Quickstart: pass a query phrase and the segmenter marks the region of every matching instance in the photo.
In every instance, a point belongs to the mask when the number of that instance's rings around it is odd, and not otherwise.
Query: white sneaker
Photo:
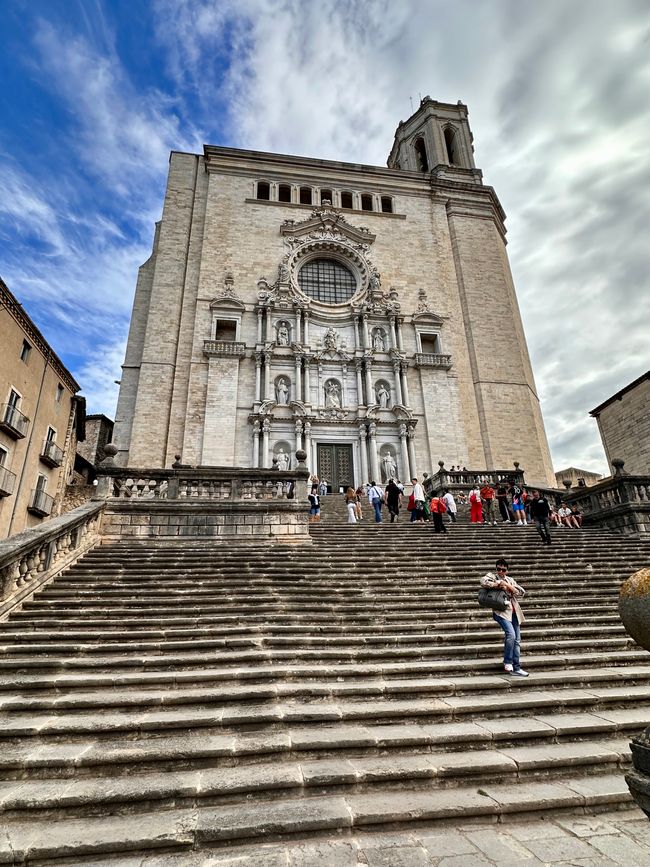
[[[493,521],[493,525],[497,526],[498,524],[498,522],[497,521]]]
[[[513,671],[513,665],[511,664],[505,664],[504,662],[504,671],[507,673],[512,673]]]
[[[512,676],[524,677],[528,677],[530,673],[520,668],[519,669],[513,670],[510,672]]]

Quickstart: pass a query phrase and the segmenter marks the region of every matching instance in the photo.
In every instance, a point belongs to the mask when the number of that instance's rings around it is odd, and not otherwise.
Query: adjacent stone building
[[[613,473],[612,460],[621,459],[625,461],[625,472],[635,475],[650,475],[650,370],[646,372],[595,408],[589,414],[597,420],[599,431],[610,469]]]
[[[561,489],[565,481],[569,481],[572,487],[590,486],[599,482],[603,479],[603,475],[575,467],[568,467],[568,468],[555,472],[556,486]]]
[[[72,472],[76,445],[77,400],[75,396],[79,386],[4,282],[0,279],[0,345],[2,349],[2,362],[0,366],[0,538],[20,532],[60,512],[66,483]]]
[[[336,487],[397,476],[405,480],[436,467],[438,461],[480,469],[508,468],[518,460],[531,483],[553,485],[555,480],[505,246],[504,213],[495,193],[475,166],[466,106],[437,103],[427,96],[413,116],[398,127],[386,168],[210,146],[200,155],[172,152],[162,219],[157,226],[152,255],[140,270],[113,434],[122,466],[168,467],[179,453],[184,464],[287,468],[297,448],[306,449],[310,468]]]

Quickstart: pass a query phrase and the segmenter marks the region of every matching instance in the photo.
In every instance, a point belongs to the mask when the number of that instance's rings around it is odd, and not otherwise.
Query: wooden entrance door
[[[324,444],[319,443],[317,447],[318,475],[321,480],[325,479],[333,492],[337,493],[340,487],[346,488],[354,485],[354,479],[352,449],[352,445]]]

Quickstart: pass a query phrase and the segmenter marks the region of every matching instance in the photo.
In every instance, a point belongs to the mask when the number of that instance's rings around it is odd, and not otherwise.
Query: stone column
[[[300,344],[301,342],[301,308],[298,306],[296,306],[295,311],[295,337],[293,342]]]
[[[260,421],[256,419],[253,423],[253,440],[252,463],[252,468],[259,468],[259,448],[260,426]]]
[[[407,435],[407,428],[406,424],[401,424],[399,428],[399,432],[401,451],[402,472],[399,477],[404,481],[409,481],[413,476],[409,474],[409,468],[410,462]]]
[[[258,308],[257,313],[257,342],[258,344],[262,343],[263,336],[262,325],[262,320],[263,312],[261,308]]]
[[[402,331],[402,319],[398,317],[396,320],[397,337],[398,349],[403,352]]]
[[[312,450],[311,433],[311,421],[304,421],[304,449],[307,454],[307,459],[308,467],[313,474],[313,465],[314,467],[313,460]]]
[[[311,403],[310,386],[310,360],[307,356],[304,360],[305,365],[304,370],[304,399],[306,403]]]
[[[375,421],[369,424],[369,443],[370,457],[371,481],[374,481],[379,484],[381,480],[379,471],[376,436],[377,428]]]
[[[304,336],[304,344],[309,346],[309,310],[305,309],[303,312],[304,322],[303,326]]]
[[[395,317],[390,315],[389,319],[391,340],[391,348],[397,348],[397,341],[395,323]]]
[[[402,381],[402,388],[404,405],[408,407],[410,404],[407,379],[408,369],[408,362],[402,360],[400,367],[401,367]]]
[[[414,426],[409,425],[408,432],[409,432],[408,445],[410,464],[410,477],[412,478],[417,476],[417,468],[415,452],[415,431]]]
[[[270,361],[271,357],[269,352],[264,353],[264,399],[268,400],[272,399],[271,391],[270,370]]]
[[[364,405],[363,391],[362,372],[362,360],[358,357],[355,361],[356,372],[357,386],[357,393],[358,391],[357,402],[358,406]]]
[[[364,349],[368,349],[372,348],[370,344],[367,316],[364,314],[362,314],[362,323],[364,343]]]
[[[261,461],[260,460],[261,467],[266,468],[270,466],[269,448],[270,442],[270,434],[271,422],[267,417],[263,422],[262,427],[263,439]]]
[[[368,473],[368,465],[367,442],[366,438],[367,436],[367,432],[365,424],[359,424],[359,439],[360,451],[362,484],[366,484],[369,480]]]
[[[295,419],[295,450],[297,451],[302,449],[302,419]]]
[[[397,402],[399,405],[403,405],[403,398],[401,385],[400,368],[400,361],[394,361],[393,364],[394,376],[394,380],[396,392]]]
[[[255,401],[262,400],[261,387],[261,373],[262,357],[262,353],[256,352],[255,355],[256,375],[255,384]]]
[[[354,319],[354,330],[355,346],[355,350],[360,350],[359,327],[359,316],[355,314]]]
[[[371,362],[369,358],[365,358],[366,398],[365,405],[370,406],[376,403],[373,394],[371,371]]]
[[[301,401],[302,399],[302,392],[301,369],[302,358],[299,356],[295,356],[295,388],[294,392],[293,399]]]

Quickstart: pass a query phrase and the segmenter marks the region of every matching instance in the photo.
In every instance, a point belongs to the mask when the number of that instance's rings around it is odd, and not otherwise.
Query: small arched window
[[[383,213],[393,213],[393,209],[392,198],[388,196],[381,196],[381,209]]]
[[[341,192],[341,208],[353,209],[353,197],[351,192]]]
[[[270,200],[270,185],[268,182],[260,181],[257,184],[257,200]]]
[[[286,184],[280,184],[278,190],[278,200],[281,202],[291,202],[291,187]]]
[[[424,172],[429,171],[429,165],[426,148],[424,140],[420,136],[414,143],[414,145],[417,161],[418,170]]]
[[[361,197],[361,204],[362,210],[367,211],[373,211],[373,200],[371,194],[363,194]]]
[[[312,205],[312,189],[309,187],[300,187],[300,204]]]
[[[453,127],[446,127],[444,131],[444,137],[446,148],[448,161],[450,165],[461,165],[456,132]]]
[[[332,190],[328,189],[321,189],[320,194],[320,202],[322,206],[327,199],[331,205],[333,203],[333,197]]]

